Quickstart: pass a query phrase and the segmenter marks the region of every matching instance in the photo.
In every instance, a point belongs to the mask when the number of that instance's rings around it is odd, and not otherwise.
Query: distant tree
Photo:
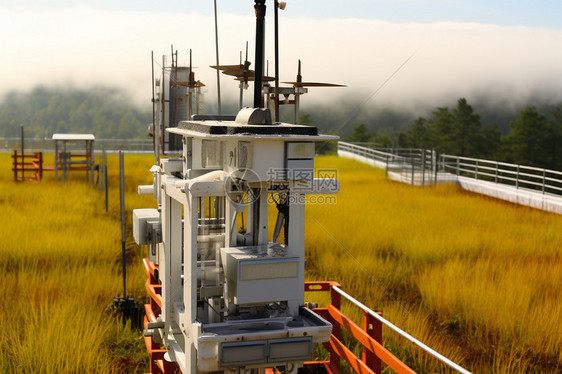
[[[364,124],[361,124],[353,128],[353,133],[348,139],[347,137],[347,141],[352,142],[368,142],[372,141],[373,135],[374,134],[369,134],[368,129]]]
[[[562,105],[561,103],[551,111],[551,119],[548,125],[549,127],[549,133],[547,143],[548,157],[549,161],[547,167],[557,170],[562,170]]]
[[[482,135],[480,141],[480,145],[477,151],[478,157],[489,159],[499,160],[502,156],[500,151],[501,147],[501,139],[502,135],[496,123],[491,124],[482,130]]]
[[[408,131],[402,131],[397,134],[397,137],[398,147],[405,148],[410,148],[414,147],[414,144],[412,139],[411,138],[411,133]]]
[[[394,146],[394,142],[391,136],[387,134],[374,134],[373,137],[375,141],[375,146],[385,148],[391,148]]]
[[[542,167],[549,163],[545,160],[549,160],[548,143],[549,129],[546,117],[539,113],[536,108],[530,106],[520,111],[519,117],[514,121],[510,122],[511,133],[507,136],[505,144],[508,156],[512,161],[519,164]]]
[[[429,122],[424,118],[420,117],[414,121],[414,126],[411,130],[411,147],[418,148],[426,148],[430,146],[430,135]]]
[[[482,139],[480,117],[474,113],[473,109],[464,97],[457,100],[457,106],[453,113],[454,119],[451,134],[452,145],[456,155],[476,157],[478,154],[481,147]]]
[[[0,101],[0,136],[18,136],[21,122],[25,125],[26,137],[34,138],[50,138],[53,133],[93,133],[98,138],[115,138],[123,136],[129,139],[146,137],[146,126],[150,121],[150,112],[146,110],[140,110],[132,105],[127,98],[125,93],[113,88],[101,87],[86,89],[81,89],[69,87],[51,87],[39,86],[34,88],[29,92],[8,92]]]
[[[431,140],[430,142],[433,147],[441,153],[455,154],[457,150],[455,146],[452,131],[454,123],[454,117],[452,113],[450,113],[447,107],[438,107],[437,110],[432,112],[435,118],[430,121],[430,134]]]

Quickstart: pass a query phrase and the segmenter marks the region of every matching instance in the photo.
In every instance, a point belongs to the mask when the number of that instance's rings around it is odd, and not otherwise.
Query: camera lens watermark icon
[[[252,169],[243,169],[241,170],[237,170],[231,173],[224,180],[227,199],[228,199],[235,204],[244,204],[251,205],[259,199],[261,192],[261,179]]]

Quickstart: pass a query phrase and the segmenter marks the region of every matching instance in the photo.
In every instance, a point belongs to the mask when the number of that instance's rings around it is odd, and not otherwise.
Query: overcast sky
[[[303,78],[309,81],[325,81],[349,85],[344,89],[311,89],[305,101],[316,102],[341,95],[355,95],[366,98],[384,84],[371,100],[373,104],[418,102],[439,105],[441,100],[486,93],[521,102],[538,95],[553,101],[562,101],[562,1],[390,0],[382,1],[370,0],[292,0],[281,14],[281,80],[295,80],[297,59],[303,59]],[[185,61],[192,48],[197,78],[207,84],[206,96],[214,99],[216,83],[215,72],[207,66],[215,63],[213,9],[212,0],[193,0],[158,2],[145,0],[133,1],[94,0],[79,2],[63,0],[38,1],[20,0],[16,2],[0,1],[0,94],[12,89],[27,90],[38,84],[72,84],[86,87],[97,84],[122,86],[141,105],[150,105],[150,51],[154,50],[157,68],[163,53],[169,53],[171,43],[180,51],[181,59]],[[250,61],[254,60],[253,52],[255,19],[252,0],[218,0],[221,63],[238,63],[239,54],[248,39],[250,46]],[[272,60],[272,0],[267,0],[268,10],[267,59]],[[220,80],[225,93],[236,100],[236,83],[225,77]],[[270,61],[270,75],[274,65]]]

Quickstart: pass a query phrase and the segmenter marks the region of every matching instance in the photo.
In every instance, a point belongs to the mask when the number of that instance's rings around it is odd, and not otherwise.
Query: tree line
[[[374,142],[381,147],[407,147],[433,149],[441,153],[470,157],[490,159],[558,170],[562,170],[562,104],[540,112],[536,107],[530,106],[520,110],[518,117],[509,122],[509,128],[502,122],[501,129],[493,122],[484,126],[480,116],[464,98],[459,98],[455,108],[439,107],[431,112],[431,116],[406,119],[406,115],[399,115],[392,111],[383,111],[375,118],[361,118],[378,130],[372,130],[362,124],[353,128],[352,135],[343,139],[356,142]],[[27,92],[10,91],[0,101],[0,137],[19,137],[20,125],[24,124],[26,136],[34,138],[50,138],[53,133],[92,133],[98,138],[147,139],[147,127],[151,122],[150,105],[144,110],[138,109],[121,89],[102,87],[82,89],[70,87],[51,87],[39,86]],[[336,126],[347,112],[339,107],[331,111],[323,107],[324,117],[320,116],[322,123],[315,124],[310,114],[304,114],[298,121],[302,124],[327,126],[325,116],[331,113],[336,120],[334,129],[324,127],[323,131],[343,133],[346,129]],[[319,153],[335,153],[336,145],[334,141],[318,147]],[[375,126],[381,121],[387,124],[382,128]],[[506,108],[497,108],[498,113],[504,113]],[[394,123],[394,127],[390,128],[388,123]]]
[[[459,98],[455,108],[451,110],[447,107],[439,107],[433,111],[430,118],[418,117],[410,129],[398,133],[394,139],[385,134],[378,135],[369,132],[367,127],[362,124],[353,129],[353,134],[345,140],[356,142],[375,142],[378,146],[387,147],[397,146],[407,148],[418,148],[433,149],[439,152],[453,155],[494,160],[558,170],[562,170],[562,104],[551,110],[549,118],[532,106],[528,106],[520,111],[518,117],[509,123],[509,132],[503,135],[494,122],[483,127],[479,116],[465,98]]]
[[[135,107],[124,92],[117,89],[102,87],[83,89],[68,87],[49,87],[39,86],[28,92],[12,91],[6,94],[0,104],[0,137],[20,137],[20,125],[24,124],[26,137],[35,138],[50,138],[55,133],[92,133],[98,138],[133,139],[147,139],[147,127],[152,121],[150,111],[142,111]]]

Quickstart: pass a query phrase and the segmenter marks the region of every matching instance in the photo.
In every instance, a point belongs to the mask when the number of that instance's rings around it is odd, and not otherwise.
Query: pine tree
[[[507,150],[513,162],[518,164],[541,167],[546,166],[549,157],[548,146],[548,142],[549,130],[546,117],[539,113],[536,108],[530,106],[525,109],[520,111],[519,117],[514,121],[510,122],[511,133],[507,138]]]

